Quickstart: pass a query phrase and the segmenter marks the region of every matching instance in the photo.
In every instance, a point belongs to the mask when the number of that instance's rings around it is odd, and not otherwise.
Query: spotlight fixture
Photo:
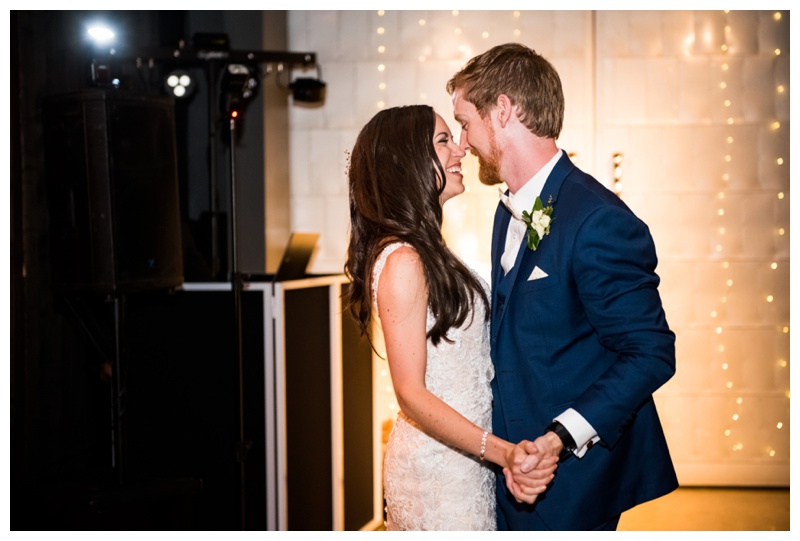
[[[195,87],[195,80],[188,72],[180,70],[169,72],[164,80],[165,89],[166,89],[168,93],[177,99],[185,99],[192,95]]]
[[[101,46],[109,45],[115,39],[115,34],[111,28],[102,24],[93,24],[87,28],[87,34],[94,44]]]
[[[235,64],[233,63],[226,66],[221,79],[220,86],[220,106],[223,114],[229,115],[236,110],[237,115],[242,115],[249,102],[255,97],[258,85],[255,68],[244,64]]]
[[[298,78],[289,84],[289,87],[292,91],[294,102],[312,103],[317,104],[324,102],[324,97],[326,85],[321,79],[321,70],[317,64],[318,78]]]
[[[89,63],[89,76],[91,84],[102,87],[120,87],[119,79],[112,75],[112,65],[111,58],[115,53],[115,48],[110,48],[116,39],[116,34],[111,27],[102,22],[97,21],[88,24],[84,27],[88,47],[87,51],[90,55],[91,59]]]

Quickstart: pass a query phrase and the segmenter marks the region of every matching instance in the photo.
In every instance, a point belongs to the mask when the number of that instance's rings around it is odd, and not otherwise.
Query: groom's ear
[[[500,94],[496,101],[496,108],[498,121],[502,127],[505,127],[515,113],[515,107],[508,96],[504,94]]]

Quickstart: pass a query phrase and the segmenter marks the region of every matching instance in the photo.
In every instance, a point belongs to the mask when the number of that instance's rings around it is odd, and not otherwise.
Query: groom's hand
[[[535,470],[541,465],[542,461],[545,457],[552,458],[557,462],[563,445],[559,437],[554,432],[550,432],[538,438],[532,442],[524,442],[530,444],[527,448],[535,447],[536,451],[529,451],[528,455],[520,465],[520,471],[526,474]]]
[[[533,442],[523,440],[513,448],[509,454],[507,462],[510,466],[503,469],[507,487],[518,502],[533,504],[539,495],[546,490],[548,484],[553,478],[557,463],[557,457],[543,456],[539,447]],[[522,470],[522,466],[527,464],[529,468],[526,472]]]

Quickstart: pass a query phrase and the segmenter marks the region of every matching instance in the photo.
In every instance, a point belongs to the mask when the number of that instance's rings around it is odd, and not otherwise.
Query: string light
[[[730,175],[736,162],[736,156],[732,146],[730,151],[723,153],[723,161],[729,169],[721,177],[726,184],[730,179]],[[726,91],[730,88],[727,78],[731,76],[731,63],[724,62],[720,64],[721,79],[718,84],[721,90]],[[737,423],[742,418],[742,413],[748,409],[742,396],[735,399],[735,411],[731,412],[731,422]],[[726,24],[721,51],[726,54],[731,51],[728,40],[735,39],[735,28],[730,24]],[[723,337],[724,321],[722,321],[717,310],[711,310],[712,317],[716,322],[714,329],[721,341]],[[717,253],[725,253],[724,239],[725,227],[718,227],[718,242],[715,246]],[[781,121],[775,119],[766,122],[766,128],[774,134],[782,129]],[[734,96],[722,96],[722,104],[725,111],[733,111]],[[773,445],[762,448],[763,452],[770,457],[781,456],[780,450]],[[726,115],[725,124],[730,128],[734,128],[738,122],[735,113]],[[745,442],[739,441],[730,447],[733,453],[742,452],[745,448]],[[763,298],[767,303],[776,303],[779,297],[774,294],[765,294]],[[730,291],[735,283],[730,276],[723,278],[726,289]],[[717,204],[716,215],[721,218],[725,216],[725,207],[721,204]],[[785,94],[786,90],[784,84],[777,84],[774,89],[777,95]],[[734,380],[725,377],[724,386],[731,391],[734,387]],[[776,360],[777,366],[782,369],[788,368],[788,362],[782,358]],[[782,156],[774,156],[775,167],[781,167],[785,161]],[[784,191],[778,189],[776,196],[779,201],[783,201],[787,198]],[[728,373],[731,367],[726,359],[721,365],[723,372]],[[776,270],[780,264],[777,260],[768,263],[771,270]],[[734,141],[733,134],[726,134],[727,145],[732,145]],[[780,430],[783,426],[783,421],[776,419],[773,426]],[[781,12],[774,12],[773,19],[777,22],[782,20]],[[779,226],[776,230],[778,236],[785,235],[786,229]],[[729,427],[724,430],[725,437],[732,436],[733,430]],[[718,199],[720,203],[725,199],[725,191],[718,193]],[[781,55],[781,48],[774,48],[775,57]],[[788,326],[784,326],[779,330],[788,335]],[[720,297],[720,302],[724,304],[727,299],[727,294]],[[727,261],[723,263],[723,269],[727,270],[730,268]],[[785,395],[788,400],[791,392],[787,389]],[[720,343],[719,351],[723,352],[723,347]]]
[[[724,204],[726,197],[726,193],[724,189],[717,192],[717,199],[719,203],[717,210],[717,216],[721,218],[725,216],[725,209]],[[718,229],[719,238],[715,248],[716,253],[725,253],[725,227],[721,225]],[[726,61],[720,65],[721,77],[719,88],[725,92],[728,88],[728,84],[725,77],[729,70],[729,65]],[[722,52],[727,54],[728,50],[727,40],[731,37],[732,30],[730,24],[725,24],[725,31],[722,37],[723,41],[720,48]],[[722,364],[722,369],[726,374],[724,387],[730,391],[734,385],[729,378],[730,363],[725,359]],[[727,300],[727,293],[733,286],[732,278],[726,278],[724,282],[726,294],[720,298],[720,303],[725,304]],[[722,156],[726,167],[730,168],[733,161],[733,156],[729,151]],[[730,110],[732,103],[730,96],[723,96],[722,104],[726,110]],[[714,331],[722,341],[723,326],[719,323],[725,323],[716,318],[718,323]],[[725,142],[730,146],[733,142],[733,137],[731,133],[725,135]],[[722,261],[722,267],[725,272],[730,271],[730,261]],[[730,178],[730,171],[726,170],[722,177],[723,182],[727,183]],[[734,126],[734,118],[729,115],[726,120],[726,126]],[[731,414],[732,423],[738,421],[739,417],[738,411]],[[724,341],[718,344],[719,353],[724,353],[725,349]],[[730,437],[732,432],[730,428],[725,430],[725,437]],[[737,443],[732,448],[735,452],[741,444]],[[741,402],[737,400],[737,405],[741,407]]]

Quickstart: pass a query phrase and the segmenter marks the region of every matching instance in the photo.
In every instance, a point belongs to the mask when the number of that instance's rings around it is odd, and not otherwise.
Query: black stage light
[[[255,97],[258,85],[258,81],[255,68],[244,64],[229,64],[224,70],[220,84],[220,106],[223,114],[228,115],[233,111],[243,114],[245,109],[251,100]]]
[[[190,97],[194,91],[196,85],[194,77],[186,71],[180,70],[176,70],[167,74],[164,80],[164,86],[168,93],[177,99],[184,99]]]
[[[326,84],[321,79],[321,71],[318,65],[316,67],[319,77],[317,78],[297,78],[289,84],[289,88],[292,90],[293,98],[296,102],[311,103],[322,103],[324,99]]]

